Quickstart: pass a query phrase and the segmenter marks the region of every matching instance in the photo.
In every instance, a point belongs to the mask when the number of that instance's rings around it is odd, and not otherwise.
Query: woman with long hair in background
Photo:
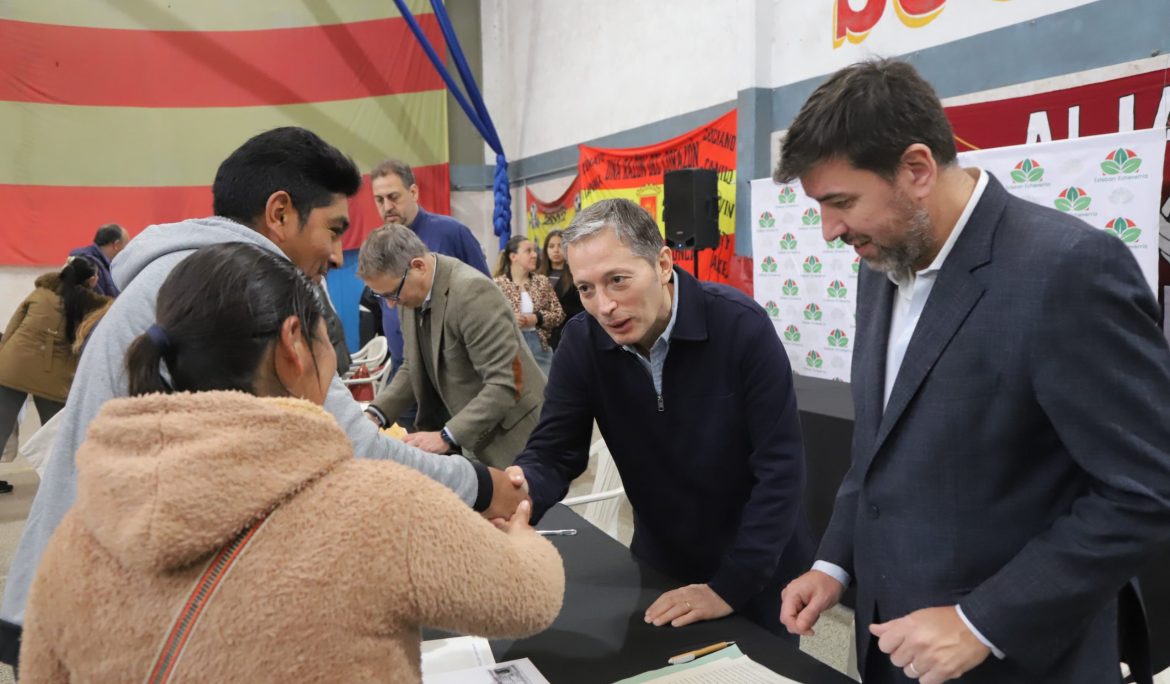
[[[553,352],[550,340],[552,332],[564,321],[564,315],[557,297],[548,278],[536,272],[537,268],[538,253],[533,242],[525,236],[513,236],[506,244],[499,257],[494,280],[512,305],[516,321],[538,365],[547,377],[551,365]]]
[[[564,251],[562,230],[552,230],[547,235],[544,242],[543,257],[537,272],[547,277],[556,293],[564,315],[562,322],[550,334],[550,343],[553,350],[557,348],[565,324],[576,315],[584,310]]]
[[[71,258],[59,272],[47,273],[36,278],[34,291],[17,307],[0,341],[0,449],[4,446],[14,431],[19,413],[27,398],[31,395],[42,425],[63,408],[77,367],[79,355],[73,348],[81,322],[89,313],[104,306],[110,299],[93,291],[99,277],[96,265],[86,257]],[[10,492],[13,486],[0,479],[0,492]]]

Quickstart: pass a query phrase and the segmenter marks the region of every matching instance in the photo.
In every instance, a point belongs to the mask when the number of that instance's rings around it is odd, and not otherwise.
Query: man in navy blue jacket
[[[640,206],[626,200],[604,200],[579,213],[563,238],[586,313],[566,323],[550,372],[540,422],[516,462],[527,479],[537,517],[565,496],[570,483],[586,469],[593,421],[597,421],[636,514],[632,551],[643,561],[685,584],[664,594],[645,611],[646,622],[681,626],[738,612],[780,634],[779,591],[811,558],[812,546],[803,512],[804,463],[796,402],[787,357],[766,314],[759,305],[731,287],[701,282],[674,266],[654,220]]]
[[[99,293],[111,297],[116,297],[121,293],[114,283],[110,273],[110,265],[112,260],[126,245],[130,239],[126,230],[117,224],[107,224],[99,227],[95,235],[94,242],[89,245],[71,250],[69,256],[87,256],[97,265],[99,278],[94,290]]]

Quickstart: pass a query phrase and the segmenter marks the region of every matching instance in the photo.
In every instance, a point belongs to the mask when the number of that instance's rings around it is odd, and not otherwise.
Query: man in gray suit
[[[413,230],[399,224],[387,224],[370,234],[359,253],[358,276],[391,307],[400,306],[404,341],[404,365],[365,411],[373,421],[383,426],[413,403],[418,402],[417,432],[406,435],[402,441],[432,453],[464,452],[491,466],[507,467],[522,450],[539,417],[545,381],[515,323],[511,307],[494,282],[459,260],[430,252]]]
[[[851,580],[857,583],[856,617],[859,661],[867,683],[918,680],[932,684],[962,677],[962,682],[1094,684],[1119,681],[1119,661],[1141,669],[1139,657],[1123,654],[1120,633],[1133,625],[1118,600],[1144,561],[1170,531],[1170,350],[1158,327],[1156,301],[1124,243],[1065,214],[1014,198],[985,170],[958,167],[952,133],[934,90],[906,63],[872,60],[840,70],[812,94],[787,132],[775,180],[800,179],[807,194],[821,203],[824,239],[843,238],[862,257],[852,382],[855,417],[851,462],[813,568],[784,589],[780,618],[793,633],[809,634],[820,613],[837,602]]]

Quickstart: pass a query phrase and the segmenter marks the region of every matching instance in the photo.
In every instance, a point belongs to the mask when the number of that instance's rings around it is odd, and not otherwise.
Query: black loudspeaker
[[[691,168],[665,172],[664,178],[664,200],[663,217],[665,225],[665,238],[668,245],[678,249],[693,249],[697,250],[717,247],[719,242],[718,217],[717,172],[710,169]]]

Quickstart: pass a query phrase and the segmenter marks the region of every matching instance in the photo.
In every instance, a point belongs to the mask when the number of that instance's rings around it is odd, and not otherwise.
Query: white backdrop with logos
[[[849,381],[854,338],[856,282],[860,262],[851,248],[838,240],[828,243],[823,239],[819,205],[805,196],[798,182],[778,186],[770,178],[751,181],[755,299],[767,310],[796,373],[832,380]],[[1138,131],[970,152],[959,155],[962,166],[978,166],[992,173],[1011,194],[1076,216],[1096,228],[1107,231],[1129,246],[1152,290],[1156,291],[1159,230],[1159,203],[1166,132],[1152,129]]]

